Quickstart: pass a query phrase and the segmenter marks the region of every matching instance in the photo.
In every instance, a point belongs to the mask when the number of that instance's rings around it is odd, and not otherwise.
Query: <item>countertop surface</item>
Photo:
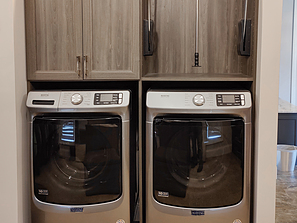
[[[280,98],[279,97],[278,112],[279,113],[297,113],[297,106],[294,105],[289,102],[286,101]]]

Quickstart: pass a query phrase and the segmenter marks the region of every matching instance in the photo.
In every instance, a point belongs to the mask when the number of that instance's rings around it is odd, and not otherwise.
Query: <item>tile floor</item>
[[[277,175],[276,186],[276,223],[297,223],[297,169],[296,167],[294,172],[288,172],[278,171]]]

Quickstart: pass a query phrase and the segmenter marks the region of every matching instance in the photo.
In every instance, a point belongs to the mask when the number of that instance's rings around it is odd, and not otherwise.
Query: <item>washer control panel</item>
[[[94,105],[107,105],[118,104],[122,104],[123,100],[123,93],[95,93],[94,100]]]
[[[27,107],[32,108],[39,108],[64,109],[74,109],[78,110],[83,109],[106,109],[123,107],[127,107],[130,103],[130,92],[127,90],[116,90],[114,91],[32,91],[28,93],[27,103]]]
[[[244,106],[245,104],[245,95],[243,94],[216,94],[217,107],[218,106]]]

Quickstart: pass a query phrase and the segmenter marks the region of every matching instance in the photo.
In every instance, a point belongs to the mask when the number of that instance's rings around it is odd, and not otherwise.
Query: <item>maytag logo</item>
[[[169,98],[169,95],[161,95],[161,98]]]
[[[70,212],[83,212],[83,208],[70,208]]]
[[[205,212],[203,211],[191,211],[191,215],[200,216],[206,215],[205,214]]]
[[[161,197],[169,197],[169,192],[166,192],[158,191],[158,196]]]
[[[41,195],[48,196],[49,193],[48,190],[44,189],[38,189],[38,195]]]
[[[46,93],[42,93],[41,96],[44,97],[48,97],[50,95]]]

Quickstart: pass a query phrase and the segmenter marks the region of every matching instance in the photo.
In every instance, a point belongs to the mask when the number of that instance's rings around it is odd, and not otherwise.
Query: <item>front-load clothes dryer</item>
[[[184,223],[196,223],[200,222],[207,223],[250,223],[251,161],[251,109],[252,105],[250,91],[155,91],[147,92],[146,137],[146,178],[145,215],[146,223],[161,223],[165,222]]]
[[[93,223],[119,223],[130,222],[129,179],[129,114],[130,92],[126,91],[34,91],[28,93],[27,103],[30,113],[31,139],[31,184],[32,202],[31,209],[32,223],[80,223],[84,222]]]

